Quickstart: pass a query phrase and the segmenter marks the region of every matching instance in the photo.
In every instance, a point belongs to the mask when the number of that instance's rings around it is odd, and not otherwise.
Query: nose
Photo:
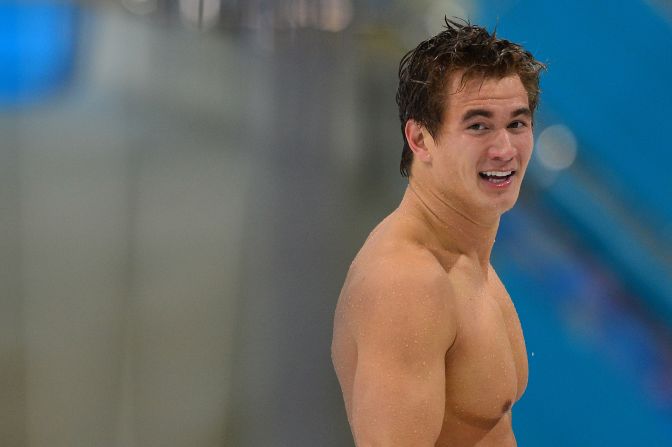
[[[493,140],[489,150],[489,155],[491,159],[502,161],[510,161],[515,155],[516,149],[512,143],[510,133],[505,129],[500,129]]]

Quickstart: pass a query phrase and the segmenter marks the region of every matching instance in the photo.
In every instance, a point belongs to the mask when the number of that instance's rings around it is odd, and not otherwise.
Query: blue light
[[[44,2],[3,2],[0,6],[0,108],[27,102],[32,102],[62,88],[72,76],[76,52],[78,27],[79,7],[67,2],[48,3]]]

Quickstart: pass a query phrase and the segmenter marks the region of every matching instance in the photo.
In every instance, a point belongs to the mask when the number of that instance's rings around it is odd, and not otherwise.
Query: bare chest
[[[512,406],[522,395],[527,384],[528,370],[526,350],[520,323],[516,311],[505,289],[498,280],[493,284],[489,284],[481,288],[476,288],[473,294],[466,294],[460,298],[459,310],[460,314],[457,339],[446,357],[446,423],[454,422],[486,432],[492,429],[510,410]]]

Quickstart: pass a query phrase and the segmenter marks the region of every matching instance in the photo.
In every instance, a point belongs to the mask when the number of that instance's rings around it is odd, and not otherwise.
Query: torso
[[[457,333],[453,346],[446,346],[445,365],[445,410],[442,429],[435,446],[494,446],[503,447],[516,445],[511,425],[511,407],[522,395],[527,384],[528,370],[526,350],[518,316],[507,292],[492,268],[485,275],[465,258],[458,256],[446,261],[427,256],[443,266],[442,274],[456,292],[454,307],[457,317]],[[337,370],[348,411],[357,361],[357,348],[354,334],[350,332],[347,313],[357,310],[345,302],[342,294],[338,305],[334,338]],[[399,238],[393,228],[384,228],[395,224],[389,221],[382,223],[377,237],[369,239],[353,264],[358,269],[366,269],[366,264],[382,254],[381,249],[390,237]]]
[[[464,292],[457,296],[458,319],[459,323],[456,341],[446,355],[446,406],[442,433],[436,446],[461,445],[498,446],[515,445],[511,425],[511,407],[522,395],[527,385],[528,369],[525,345],[518,317],[510,298],[494,271],[490,270],[487,280],[479,281],[467,272],[454,271],[446,279],[453,282],[455,290]]]

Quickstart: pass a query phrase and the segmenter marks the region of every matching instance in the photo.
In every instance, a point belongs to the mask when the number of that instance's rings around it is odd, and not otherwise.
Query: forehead
[[[472,107],[516,109],[522,107],[529,107],[529,101],[527,93],[518,75],[512,75],[501,78],[483,78],[479,77],[467,80],[466,83],[462,84],[462,73],[452,75],[446,87],[447,91],[446,101],[447,113],[460,112]]]

